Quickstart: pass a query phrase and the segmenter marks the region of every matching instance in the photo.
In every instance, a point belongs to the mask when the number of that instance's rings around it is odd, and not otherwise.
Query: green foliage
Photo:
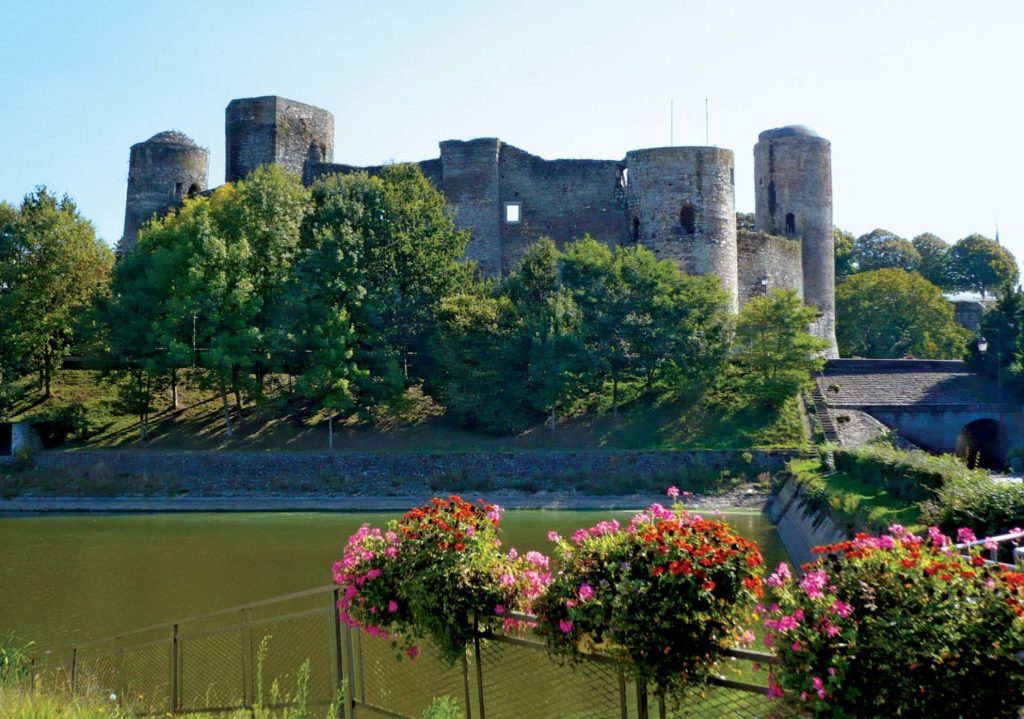
[[[909,356],[936,359],[960,358],[964,353],[970,333],[953,320],[953,305],[945,299],[939,289],[919,275],[898,269],[883,269],[851,275],[836,287],[837,325],[837,338],[841,355],[881,358],[897,358]]]
[[[907,502],[896,497],[886,486],[854,478],[841,471],[826,472],[819,458],[793,460],[787,465],[787,470],[800,489],[803,505],[806,511],[826,513],[850,534],[864,530],[882,530],[897,522],[912,529],[920,529],[920,510],[917,504]]]
[[[914,245],[909,241],[885,229],[875,229],[869,233],[857,237],[852,247],[852,263],[858,272],[864,272],[888,268],[901,269],[910,272],[917,271],[922,259]]]
[[[613,519],[576,532],[571,539],[556,537],[556,551],[560,569],[537,604],[538,630],[553,657],[576,663],[587,653],[619,659],[633,679],[651,684],[654,692],[677,698],[714,672],[724,649],[740,639],[741,627],[761,593],[761,555],[757,545],[738,536],[725,524],[691,515],[678,502],[672,510],[656,505],[634,517],[625,529]]]
[[[950,245],[936,235],[929,233],[924,233],[915,237],[911,242],[921,258],[917,270],[926,280],[941,288],[946,289],[951,287],[950,268]]]
[[[458,703],[452,696],[446,695],[434,699],[424,711],[422,715],[422,719],[462,719],[463,716]]]
[[[977,480],[962,480],[948,483],[942,490],[937,500],[924,506],[927,521],[935,524],[947,532],[952,532],[961,527],[969,527],[979,536],[995,536],[1017,530],[1024,526],[1024,485],[998,482],[986,478]]]
[[[773,289],[769,297],[752,297],[742,309],[737,322],[735,363],[741,368],[741,389],[747,396],[765,404],[778,406],[808,386],[811,380],[811,373],[821,368],[824,361],[818,353],[827,348],[827,342],[813,337],[805,330],[815,317],[815,309],[805,306],[793,290]]]
[[[13,632],[0,633],[0,686],[17,683],[26,678],[31,670],[30,651],[34,643],[19,639]]]
[[[837,280],[841,279],[853,273],[857,270],[854,260],[854,247],[855,239],[853,234],[834,226],[833,233],[835,260],[835,276]]]
[[[88,439],[93,429],[87,408],[79,402],[71,402],[66,404],[49,406],[43,411],[28,416],[23,419],[32,425],[38,433],[44,447],[49,448],[58,447],[70,439],[84,441]]]
[[[1024,292],[1018,287],[1007,286],[1002,289],[998,303],[984,314],[978,334],[988,341],[987,352],[979,353],[977,343],[971,342],[968,360],[972,367],[983,372],[989,376],[1001,379],[1008,397],[1014,394],[1019,396],[1024,386]]]
[[[864,536],[819,550],[825,555],[809,566],[798,584],[784,564],[767,581],[772,590],[764,612],[767,643],[778,657],[770,678],[769,695],[783,704],[785,715],[841,719],[861,717],[923,717],[946,719],[983,715],[995,719],[1017,719],[1024,693],[1024,664],[1017,653],[1024,644],[1024,575],[985,565],[977,546],[969,557],[947,551],[948,538],[934,532],[927,543],[898,527],[880,538]]]
[[[842,447],[829,448],[835,459],[836,469],[861,482],[889,489],[893,496],[904,502],[917,502],[934,498],[939,491],[950,483],[959,482],[973,483],[987,481],[987,474],[983,471],[970,469],[954,455],[936,456],[920,450],[902,450],[882,444],[871,444],[855,447]]]
[[[42,187],[26,196],[18,208],[5,204],[0,207],[0,304],[0,379],[36,371],[48,398],[53,373],[59,368],[64,357],[70,354],[80,334],[79,324],[95,297],[105,291],[114,256],[103,242],[97,238],[92,224],[81,216],[73,201],[67,195],[59,199]]]
[[[951,283],[956,289],[975,291],[984,295],[988,292],[1016,284],[1019,278],[1019,272],[1015,258],[1007,249],[996,242],[979,234],[973,234],[958,241],[949,251],[949,268]]]
[[[736,220],[737,230],[755,231],[756,227],[756,217],[754,213],[748,213],[736,212]]]

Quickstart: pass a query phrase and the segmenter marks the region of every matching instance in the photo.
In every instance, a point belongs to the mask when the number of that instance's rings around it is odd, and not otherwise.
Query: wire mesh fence
[[[751,681],[750,663],[772,663],[771,655],[744,651],[732,651],[733,671],[709,685],[696,688],[677,703],[667,702],[631,681],[620,665],[603,657],[588,658],[574,667],[552,661],[543,643],[530,635],[478,634],[460,662],[448,666],[431,646],[423,646],[416,661],[400,658],[390,639],[368,636],[341,624],[337,616],[337,588],[327,586],[197,617],[172,622],[62,650],[41,653],[32,658],[32,683],[52,691],[105,696],[138,714],[209,713],[258,708],[273,709],[304,704],[322,717],[417,719],[436,697],[448,696],[456,700],[466,719],[679,719],[756,719],[767,716],[766,688]]]

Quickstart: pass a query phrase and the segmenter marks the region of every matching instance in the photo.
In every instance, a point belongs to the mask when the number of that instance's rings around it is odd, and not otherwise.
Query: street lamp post
[[[998,407],[997,412],[1000,449],[1002,449],[1004,437],[1003,414],[1003,386],[1001,366],[1002,351],[1001,328],[990,328],[991,331],[996,333],[999,344],[996,349],[997,371],[997,395]],[[982,355],[986,354],[989,344],[988,340],[984,336],[980,336],[977,341],[977,349]]]

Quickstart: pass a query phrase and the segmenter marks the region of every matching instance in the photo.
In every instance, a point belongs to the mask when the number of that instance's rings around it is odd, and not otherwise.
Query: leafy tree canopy
[[[950,278],[949,255],[950,245],[936,235],[929,233],[923,233],[913,238],[912,243],[921,258],[917,270],[923,277],[933,284],[947,290],[950,286]]]
[[[916,271],[921,261],[921,256],[911,242],[888,230],[879,228],[856,238],[853,248],[852,261],[859,273],[886,268],[895,268],[910,271]]]
[[[943,297],[940,289],[917,274],[898,269],[883,269],[851,275],[836,288],[837,324],[837,339],[841,355],[880,358],[899,358],[909,356],[934,359],[953,359],[962,357],[971,333],[954,322],[952,304]]]
[[[1015,285],[1019,278],[1019,272],[1015,258],[1007,249],[994,241],[979,234],[973,234],[958,241],[949,252],[949,269],[952,285],[957,289],[979,292],[983,297],[987,292],[996,291],[1002,287]]]

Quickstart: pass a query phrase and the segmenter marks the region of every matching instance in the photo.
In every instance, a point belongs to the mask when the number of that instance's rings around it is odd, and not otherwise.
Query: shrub
[[[334,580],[345,589],[339,604],[342,620],[374,636],[393,637],[393,644],[413,659],[419,654],[418,643],[427,637],[449,664],[461,659],[474,633],[474,623],[484,628],[499,624],[509,625],[505,618],[511,610],[530,610],[529,603],[550,577],[547,558],[534,551],[520,558],[514,549],[505,554],[501,550],[497,532],[502,510],[498,505],[472,504],[455,495],[407,512],[400,521],[392,521],[385,532],[365,524],[349,538],[342,560],[334,565]]]
[[[1006,533],[1017,527],[1024,527],[1024,485],[997,482],[987,478],[982,481],[963,481],[950,483],[942,490],[937,501],[925,504],[925,516],[927,520],[936,524],[945,532],[951,532],[960,527],[968,527],[980,536],[994,536]]]
[[[823,548],[797,585],[784,564],[767,580],[774,602],[765,610],[766,644],[773,647],[778,659],[769,682],[769,696],[781,701],[800,716],[840,718],[887,716],[927,717],[935,719],[975,716],[1016,719],[1024,690],[1024,575],[987,564],[976,552],[968,557],[949,552],[949,539],[932,527],[928,542],[894,525],[889,534],[874,538],[860,533],[854,540]]]
[[[72,402],[68,404],[50,408],[39,414],[31,416],[28,420],[38,433],[44,448],[53,448],[62,445],[69,439],[86,440],[91,433],[92,428],[88,418],[88,410],[82,403]]]
[[[919,450],[902,450],[883,444],[873,444],[856,447],[832,448],[835,460],[836,469],[860,481],[887,488],[898,498],[907,501],[920,501],[932,498],[950,481],[978,480],[987,476],[984,471],[971,470],[953,455],[935,456]]]
[[[553,655],[574,663],[587,653],[602,653],[624,661],[628,672],[636,679],[652,683],[657,692],[677,697],[692,683],[705,679],[713,670],[722,651],[738,637],[738,626],[762,591],[760,578],[762,558],[757,545],[734,534],[726,524],[691,515],[679,503],[671,510],[656,504],[635,516],[624,530],[615,520],[577,531],[569,541],[554,535],[561,568],[536,604],[539,631]]]
[[[29,652],[32,646],[32,642],[25,642],[12,633],[0,634],[0,684],[17,682],[28,676],[31,666]]]

